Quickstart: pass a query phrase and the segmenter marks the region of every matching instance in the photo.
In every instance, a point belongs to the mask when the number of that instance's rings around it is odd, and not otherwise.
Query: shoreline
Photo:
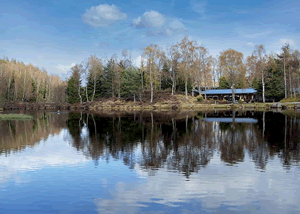
[[[262,103],[240,104],[203,104],[193,103],[171,104],[166,104],[158,103],[150,105],[151,104],[142,104],[122,103],[114,103],[110,104],[105,103],[101,104],[95,104],[90,106],[89,109],[91,111],[104,111],[102,110],[109,111],[162,111],[175,110],[179,111],[202,110],[295,110],[300,109],[300,105],[295,104],[267,103]]]
[[[99,111],[174,111],[191,111],[224,110],[279,110],[300,110],[300,103],[295,102],[283,103],[249,103],[231,104],[225,103],[221,101],[217,101],[220,103],[215,103],[216,101],[210,100],[206,100],[201,102],[197,101],[197,98],[191,97],[187,100],[184,96],[176,95],[173,97],[164,99],[156,100],[151,104],[145,101],[141,102],[125,101],[127,100],[114,98],[112,99],[105,99],[93,102],[88,102],[71,104],[65,103],[6,103],[0,106],[0,112],[9,111],[27,110],[32,111],[46,110],[61,111],[68,110],[75,111],[79,110],[96,112]]]

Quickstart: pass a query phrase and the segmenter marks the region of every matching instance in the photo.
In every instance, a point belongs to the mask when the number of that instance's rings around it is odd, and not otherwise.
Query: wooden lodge
[[[213,90],[200,91],[200,93],[204,98],[206,94],[206,97],[210,99],[221,100],[225,99],[226,100],[232,100],[232,89],[211,89]],[[258,91],[252,88],[247,88],[245,89],[234,89],[235,93],[235,100],[237,100],[241,99],[247,102],[251,102],[255,100],[256,100],[257,92]],[[199,91],[197,90],[193,91],[197,94],[199,94]]]

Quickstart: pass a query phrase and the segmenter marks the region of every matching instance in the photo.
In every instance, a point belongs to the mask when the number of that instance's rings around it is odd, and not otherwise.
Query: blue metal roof
[[[233,118],[204,118],[204,121],[211,122],[220,122],[231,123],[233,122]],[[258,121],[257,119],[249,118],[235,118],[235,122],[238,123],[257,123]]]
[[[228,94],[228,95],[232,94],[232,89],[215,89],[213,90],[208,90],[205,92],[206,91],[201,91],[201,94],[211,95]],[[235,89],[235,94],[250,94],[257,93],[257,90],[256,90],[252,88],[248,88],[244,89]]]

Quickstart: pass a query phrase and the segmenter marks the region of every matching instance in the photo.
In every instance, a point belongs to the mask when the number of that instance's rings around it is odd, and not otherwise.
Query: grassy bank
[[[33,118],[33,117],[29,115],[17,114],[0,114],[0,120],[32,120]]]
[[[284,103],[295,102],[300,102],[300,97],[295,97],[297,98],[289,98],[280,100],[280,103]]]
[[[172,95],[174,96],[168,94],[166,97],[162,95],[155,99],[153,103],[145,102],[136,102],[128,101],[121,99],[104,99],[100,101],[94,103],[90,106],[90,110],[95,111],[126,111],[157,110],[161,111],[168,110],[166,111],[173,110],[187,111],[192,110],[231,110],[235,109],[248,110],[268,110],[272,108],[283,109],[294,109],[295,105],[287,104],[281,104],[278,106],[273,103],[251,103],[229,104],[212,100],[204,100],[200,102],[196,97],[189,96],[189,100],[183,95]]]

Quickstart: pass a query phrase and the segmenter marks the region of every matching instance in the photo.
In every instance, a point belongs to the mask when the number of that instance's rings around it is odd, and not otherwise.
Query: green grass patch
[[[298,98],[289,98],[280,100],[280,103],[296,102],[300,102],[300,97],[296,97]]]
[[[19,114],[0,114],[0,120],[32,120],[33,118],[33,117],[29,115]]]
[[[222,104],[219,104],[211,106],[215,109],[220,109],[218,108],[223,109],[229,109],[232,107],[230,105]]]

